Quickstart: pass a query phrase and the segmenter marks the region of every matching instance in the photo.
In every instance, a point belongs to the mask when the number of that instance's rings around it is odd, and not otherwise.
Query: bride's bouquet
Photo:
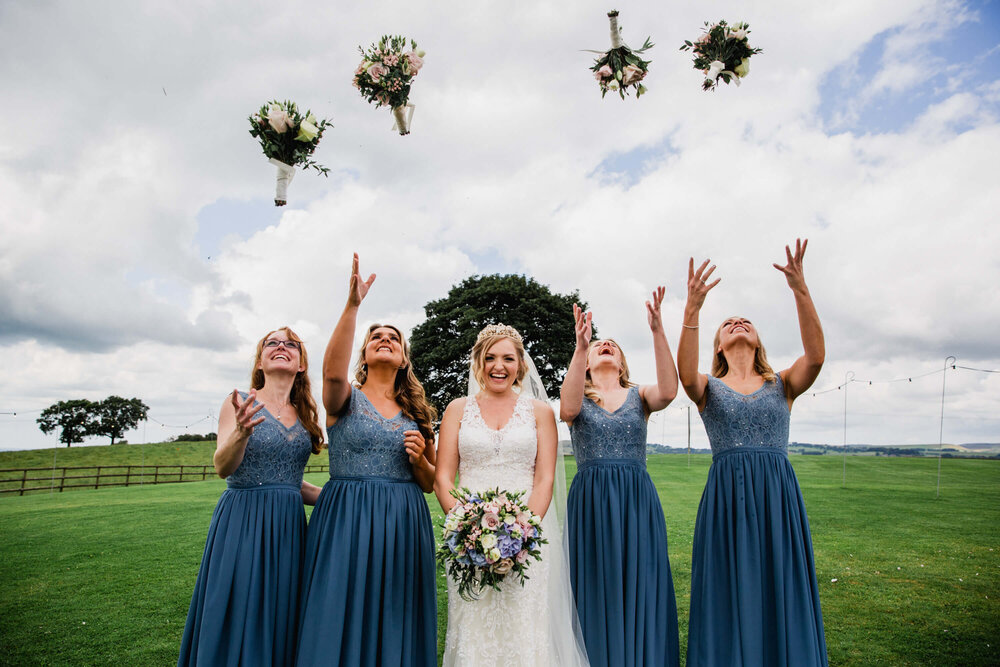
[[[258,139],[264,154],[277,168],[275,206],[281,206],[287,204],[287,187],[295,174],[295,167],[300,165],[305,169],[311,167],[327,177],[329,169],[318,164],[311,158],[326,128],[333,125],[327,120],[318,120],[308,109],[305,114],[300,113],[296,104],[290,101],[280,102],[274,100],[262,106],[258,112],[249,117],[251,136]]]
[[[391,107],[395,123],[393,129],[398,130],[401,135],[408,134],[414,106],[408,102],[412,80],[419,72],[423,65],[424,51],[418,50],[415,40],[409,40],[410,49],[406,51],[407,39],[401,36],[383,36],[377,44],[372,44],[367,51],[359,46],[363,59],[355,71],[353,84],[369,103],[375,103],[376,107],[383,106]]]
[[[464,487],[450,492],[458,501],[445,518],[442,537],[443,541],[436,553],[437,561],[458,584],[458,592],[463,599],[475,600],[486,587],[499,591],[500,582],[508,575],[517,577],[522,586],[528,577],[526,573],[531,559],[541,560],[540,545],[548,542],[541,537],[541,518],[530,510],[522,499],[523,492],[507,492],[496,489],[475,493]]]
[[[650,62],[643,60],[638,56],[653,46],[648,36],[642,48],[633,50],[622,42],[620,29],[617,22],[618,11],[614,10],[608,13],[612,49],[605,51],[587,51],[600,54],[591,68],[602,92],[602,99],[609,90],[618,92],[623,100],[629,88],[635,88],[637,99],[648,90],[640,83],[646,76]]]
[[[714,90],[720,78],[727,84],[734,82],[739,86],[740,80],[749,74],[749,58],[753,55],[760,53],[763,49],[750,47],[748,42],[749,24],[742,22],[729,26],[723,19],[714,24],[705,23],[704,34],[694,42],[686,40],[679,50],[691,50],[694,54],[693,66],[704,73],[703,90]]]

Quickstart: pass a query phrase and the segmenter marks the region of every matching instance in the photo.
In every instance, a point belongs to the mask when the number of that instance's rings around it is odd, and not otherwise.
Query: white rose
[[[497,539],[495,535],[491,533],[486,533],[481,536],[479,541],[483,548],[489,550],[496,546],[497,542]]]

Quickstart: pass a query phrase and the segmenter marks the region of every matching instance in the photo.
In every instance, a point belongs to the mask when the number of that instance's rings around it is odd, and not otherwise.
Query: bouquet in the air
[[[548,541],[541,537],[541,518],[530,510],[522,499],[523,492],[506,492],[494,489],[476,494],[465,487],[450,492],[458,501],[444,520],[442,543],[437,550],[436,558],[458,585],[458,592],[463,599],[474,600],[488,587],[500,591],[499,585],[508,575],[516,577],[522,586],[528,577],[526,573],[531,559],[541,560],[540,546]]]
[[[623,43],[617,21],[618,13],[616,9],[608,13],[610,25],[611,49],[607,51],[588,51],[600,54],[591,68],[600,87],[603,98],[609,90],[618,92],[623,100],[630,88],[635,88],[637,98],[648,91],[641,82],[647,74],[650,61],[643,60],[638,56],[653,46],[648,36],[641,49],[632,49]]]
[[[327,120],[318,120],[308,109],[305,114],[300,113],[296,104],[290,101],[280,102],[274,100],[261,107],[259,111],[249,117],[251,136],[259,140],[264,154],[277,168],[275,206],[281,206],[287,204],[287,187],[294,176],[296,166],[311,167],[327,177],[329,169],[318,164],[311,158],[326,128],[333,125]]]
[[[714,24],[705,23],[704,34],[694,42],[686,40],[679,50],[691,50],[694,54],[693,66],[704,73],[703,90],[714,90],[720,78],[726,83],[735,82],[738,86],[741,79],[749,74],[749,60],[751,56],[760,53],[763,49],[750,47],[748,42],[749,24],[742,22],[729,26],[723,19]]]
[[[409,40],[409,50],[406,50],[408,40],[401,36],[383,36],[377,44],[372,44],[367,51],[359,47],[363,59],[355,71],[353,83],[369,103],[375,103],[376,107],[389,106],[392,110],[395,123],[393,129],[398,130],[401,135],[408,134],[414,106],[408,102],[412,80],[419,72],[423,65],[424,51],[418,50],[415,40]]]

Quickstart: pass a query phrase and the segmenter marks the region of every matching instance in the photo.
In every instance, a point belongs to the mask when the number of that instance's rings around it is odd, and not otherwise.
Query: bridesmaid
[[[367,329],[355,371],[355,385],[349,381],[348,370],[359,307],[376,277],[362,281],[355,253],[347,303],[328,344],[324,361],[323,399],[326,410],[331,478],[323,488],[310,521],[307,538],[297,664],[309,666],[324,664],[360,666],[391,665],[436,666],[436,592],[433,529],[424,493],[432,489],[435,472],[432,421],[436,416],[412,370],[407,343],[397,327],[374,324]]]
[[[303,470],[311,454],[318,453],[324,442],[307,374],[308,359],[300,338],[287,327],[269,333],[257,343],[249,393],[234,391],[220,409],[217,447],[214,457],[215,471],[228,482],[213,514],[183,636],[178,665],[287,665],[293,662],[298,622],[299,588],[306,524],[302,501],[313,496],[317,488],[303,482]]]
[[[809,388],[821,370],[826,352],[819,318],[805,283],[802,264],[807,242],[796,241],[795,256],[786,245],[787,265],[773,265],[784,274],[795,300],[804,355],[778,374],[772,370],[754,324],[742,317],[729,317],[714,334],[711,376],[698,373],[698,316],[707,294],[720,280],[706,284],[714,269],[705,261],[697,270],[689,263],[688,296],[678,351],[679,373],[684,389],[701,413],[714,456],[698,511],[693,544],[691,602],[687,661],[689,666],[763,665],[803,667],[828,664],[808,519],[799,486],[787,456],[790,408],[795,398]]]
[[[560,418],[569,424],[578,470],[569,492],[567,516],[571,579],[588,656],[593,666],[679,665],[677,613],[668,554],[665,521],[660,500],[645,466],[647,421],[650,413],[664,409],[676,396],[678,379],[662,324],[660,308],[665,289],[658,286],[646,308],[653,341],[657,384],[639,387],[631,382],[624,354],[612,339],[591,342],[591,315],[574,305],[576,348],[561,389]]]

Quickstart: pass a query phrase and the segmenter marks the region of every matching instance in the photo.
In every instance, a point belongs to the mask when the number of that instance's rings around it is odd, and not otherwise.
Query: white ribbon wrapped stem
[[[277,167],[276,179],[276,183],[275,206],[284,206],[287,202],[287,187],[294,177],[295,173],[295,168],[272,157],[269,162]]]
[[[400,135],[405,135],[410,133],[411,123],[415,105],[406,102],[405,106],[392,107],[392,111],[394,119],[393,131],[398,131]]]
[[[612,13],[609,13],[610,33],[612,49],[617,49],[623,46],[620,30],[617,19],[617,11]]]

